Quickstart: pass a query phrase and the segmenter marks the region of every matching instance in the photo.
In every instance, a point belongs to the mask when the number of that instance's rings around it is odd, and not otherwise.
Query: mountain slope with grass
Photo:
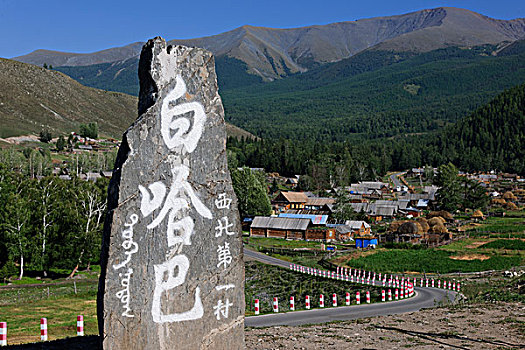
[[[120,137],[125,129],[136,119],[137,99],[125,94],[98,90],[84,86],[62,73],[11,60],[0,59],[0,137],[6,137],[32,133],[38,133],[46,128],[54,135],[69,133],[78,129],[81,123],[94,122],[98,123],[100,133],[107,136]]]
[[[110,92],[84,86],[62,73],[38,67],[33,65],[5,59],[0,59],[0,138],[30,134],[37,134],[44,130],[50,131],[53,136],[78,131],[81,123],[98,122],[99,135],[120,138],[124,132],[133,122],[137,116],[137,98],[123,93]],[[233,125],[226,124],[228,136],[252,138],[253,135]]]

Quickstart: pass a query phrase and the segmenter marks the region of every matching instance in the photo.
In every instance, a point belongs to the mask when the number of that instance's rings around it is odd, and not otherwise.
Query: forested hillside
[[[439,146],[443,153],[447,155],[452,162],[462,169],[469,170],[482,170],[495,169],[513,172],[525,173],[525,83],[506,91],[489,103],[444,131],[439,139]]]
[[[485,103],[505,89],[522,83],[525,79],[525,55],[521,49],[511,55],[493,56],[495,46],[488,45],[469,49],[453,48],[442,49],[415,56],[408,53],[404,55],[385,52],[366,52],[341,62],[310,72],[267,84],[223,91],[222,95],[228,121],[264,138],[289,138],[304,140],[313,138],[319,141],[341,141],[353,139],[388,137],[400,134],[429,132],[456,121]]]
[[[325,142],[313,140],[287,140],[282,138],[277,140],[246,140],[228,139],[230,166],[247,165],[253,167],[262,167],[269,171],[276,171],[286,175],[303,174],[309,175],[301,178],[300,188],[312,190],[336,186],[346,185],[353,181],[376,178],[390,170],[400,170],[427,165],[437,166],[451,161],[462,170],[469,171],[497,170],[525,174],[525,83],[504,92],[487,104],[454,124],[442,130],[424,135],[400,136],[385,139],[359,140],[348,142]]]

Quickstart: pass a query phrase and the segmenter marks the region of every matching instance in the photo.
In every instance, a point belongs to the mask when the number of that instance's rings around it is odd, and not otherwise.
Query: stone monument
[[[158,37],[149,41],[142,49],[139,66],[140,89],[139,104],[139,117],[123,136],[108,193],[109,212],[105,226],[102,247],[102,267],[98,296],[98,316],[101,339],[104,349],[244,349],[244,270],[240,223],[236,200],[227,166],[224,112],[217,86],[214,59],[211,53],[203,49],[167,45],[164,39]]]

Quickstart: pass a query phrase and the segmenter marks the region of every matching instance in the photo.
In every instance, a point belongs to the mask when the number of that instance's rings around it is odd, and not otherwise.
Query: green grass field
[[[490,217],[482,222],[481,225],[467,230],[466,233],[471,237],[507,238],[525,238],[525,221],[523,217]]]
[[[482,245],[478,248],[487,249],[499,249],[520,250],[524,250],[525,252],[525,242],[521,240],[516,239],[512,240],[499,239]]]
[[[0,321],[7,322],[8,328],[8,344],[19,344],[40,341],[40,318],[45,317],[48,322],[48,340],[76,336],[76,315],[83,315],[85,334],[90,335],[98,334],[98,329],[96,317],[96,303],[97,281],[77,282],[77,294],[75,294],[73,283],[65,285],[33,287],[23,287],[11,289],[0,289]]]
[[[455,260],[450,258],[459,255],[454,253],[443,250],[432,249],[422,250],[402,250],[395,249],[391,250],[383,250],[373,254],[355,259],[348,260],[347,265],[354,268],[367,269],[384,272],[415,272],[438,273],[471,272],[506,269],[523,264],[523,257],[516,255],[506,256],[498,255],[494,255],[485,260],[474,259],[472,260]]]

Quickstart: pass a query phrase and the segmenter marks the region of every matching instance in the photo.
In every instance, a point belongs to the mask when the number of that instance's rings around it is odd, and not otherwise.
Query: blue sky
[[[525,0],[473,0],[451,1],[413,0],[326,0],[317,1],[307,0],[296,1],[278,0],[199,0],[195,1],[181,0],[156,0],[152,1],[138,0],[0,0],[0,57],[12,57],[25,54],[40,48],[72,52],[91,52],[144,40],[160,35],[168,39],[185,39],[218,34],[246,24],[277,28],[287,28],[400,14],[430,8],[445,6],[465,8],[497,19],[511,19],[525,16]]]

